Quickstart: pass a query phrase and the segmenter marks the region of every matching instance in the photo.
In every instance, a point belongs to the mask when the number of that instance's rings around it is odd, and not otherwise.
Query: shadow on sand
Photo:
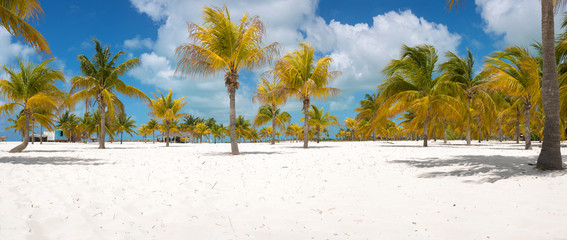
[[[16,156],[10,156],[6,157],[0,157],[0,163],[18,164],[29,165],[95,165],[93,166],[100,165],[109,164],[109,162],[98,159],[87,159],[67,157],[38,157]]]
[[[468,181],[466,182],[487,183],[493,183],[501,180],[519,176],[539,176],[543,177],[550,176],[558,176],[567,174],[567,171],[556,171],[546,172],[538,170],[534,166],[537,156],[533,158],[525,157],[516,157],[496,155],[489,156],[483,155],[465,155],[458,156],[448,159],[431,158],[422,160],[395,160],[389,162],[406,164],[414,167],[432,169],[440,167],[452,167],[452,169],[445,171],[432,171],[419,175],[420,178],[460,177],[480,176],[479,181]]]

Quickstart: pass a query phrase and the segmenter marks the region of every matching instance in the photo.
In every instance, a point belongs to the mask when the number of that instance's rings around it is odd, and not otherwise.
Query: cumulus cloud
[[[333,70],[340,70],[343,74],[333,82],[332,86],[340,88],[344,91],[342,96],[335,100],[331,109],[342,110],[354,107],[354,93],[358,91],[373,91],[383,78],[380,72],[384,65],[392,59],[399,58],[399,52],[402,44],[413,46],[426,43],[436,46],[440,52],[456,49],[461,40],[459,35],[449,32],[446,26],[428,21],[408,11],[392,11],[375,16],[370,24],[362,23],[352,25],[333,20],[328,22],[316,14],[318,0],[295,0],[280,1],[246,0],[226,2],[232,19],[239,19],[246,8],[248,15],[260,15],[266,27],[265,45],[276,41],[281,45],[284,52],[296,49],[299,42],[306,41],[313,45],[320,56],[328,55],[334,58]],[[222,112],[228,114],[228,100],[222,79],[192,77],[184,78],[174,75],[176,59],[174,53],[179,45],[188,42],[187,22],[201,23],[202,6],[222,6],[224,2],[217,0],[210,1],[200,0],[189,1],[179,0],[130,0],[139,12],[146,14],[159,24],[158,35],[151,48],[151,52],[141,54],[142,65],[130,74],[144,83],[154,85],[159,88],[174,88],[176,92],[187,96],[200,107],[194,112]],[[257,81],[256,77],[265,69],[260,69],[251,74],[241,73],[241,88],[238,92],[237,101],[237,111],[245,111],[253,108],[249,99]],[[138,45],[141,39],[135,38],[130,43]]]
[[[521,45],[526,46],[536,41],[541,41],[541,5],[540,0],[475,0],[478,10],[484,22],[484,32],[503,38],[500,44],[504,46],[511,45]],[[560,19],[564,16],[558,13],[555,17],[555,32],[558,33],[560,29]]]
[[[0,65],[5,65],[16,59],[16,55],[21,59],[28,59],[34,54],[34,50],[30,47],[19,42],[13,42],[12,37],[4,28],[0,27],[0,46],[2,46],[2,51],[0,51]]]

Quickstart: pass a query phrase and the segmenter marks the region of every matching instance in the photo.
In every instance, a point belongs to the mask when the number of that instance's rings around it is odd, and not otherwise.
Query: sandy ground
[[[429,148],[418,147],[422,142],[371,142],[311,143],[311,149],[301,149],[302,143],[279,143],[273,146],[266,143],[240,144],[242,155],[230,156],[228,144],[174,144],[168,148],[161,144],[141,143],[107,144],[108,149],[98,150],[96,144],[47,143],[30,145],[22,154],[10,154],[6,152],[18,143],[0,143],[0,239],[283,239],[544,239],[567,239],[567,172],[540,172],[527,163],[534,163],[540,150],[538,145],[532,150],[522,150],[522,144],[492,142],[465,146],[461,141],[448,144],[432,141]]]

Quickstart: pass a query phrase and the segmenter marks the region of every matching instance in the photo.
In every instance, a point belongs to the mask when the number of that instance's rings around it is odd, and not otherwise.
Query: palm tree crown
[[[165,128],[167,137],[166,144],[167,148],[169,145],[169,137],[170,127],[174,125],[171,124],[176,120],[184,116],[185,114],[180,112],[181,110],[188,102],[184,101],[185,97],[174,100],[172,94],[172,90],[170,89],[168,94],[165,97],[158,89],[159,96],[154,93],[155,99],[149,99],[149,105],[151,110],[149,115],[162,119],[162,123]]]

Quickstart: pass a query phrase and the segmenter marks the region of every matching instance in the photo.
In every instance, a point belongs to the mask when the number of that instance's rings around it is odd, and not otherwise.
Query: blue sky
[[[337,116],[341,122],[347,117],[355,117],[354,109],[366,93],[372,93],[383,79],[381,69],[390,60],[398,57],[401,44],[412,46],[425,43],[434,45],[441,55],[448,50],[464,54],[467,48],[474,52],[479,68],[483,58],[492,52],[513,44],[526,46],[533,41],[540,39],[540,15],[539,0],[471,0],[450,12],[446,10],[445,0],[428,1],[416,0],[354,0],[348,1],[326,0],[287,0],[283,1],[261,0],[226,1],[233,20],[239,19],[244,12],[262,17],[267,30],[265,43],[278,42],[283,48],[282,54],[295,48],[299,42],[306,41],[313,45],[320,56],[329,55],[335,59],[333,69],[344,72],[332,85],[344,90],[339,97],[322,101],[314,100],[315,104]],[[89,57],[94,53],[91,37],[95,37],[105,45],[110,45],[113,53],[123,49],[127,54],[123,59],[136,57],[142,59],[143,64],[123,77],[124,81],[141,89],[149,95],[172,88],[176,97],[186,96],[188,103],[183,111],[204,118],[212,117],[223,123],[228,123],[228,98],[222,75],[207,78],[178,76],[174,74],[176,60],[173,52],[176,46],[187,42],[187,22],[201,23],[201,12],[204,5],[223,6],[224,1],[190,0],[154,0],[90,1],[81,0],[77,1],[41,1],[46,15],[34,25],[45,36],[56,59],[53,65],[63,70],[67,79],[81,74],[77,57],[80,53]],[[252,72],[241,72],[241,86],[237,94],[237,114],[242,114],[252,120],[259,105],[251,103],[251,97],[261,73],[271,67],[267,66]],[[16,57],[37,62],[43,60],[25,44],[8,35],[4,30],[0,30],[0,64],[13,65]],[[150,119],[146,105],[138,101],[122,97],[127,113],[134,116],[138,125],[146,122]],[[292,122],[299,123],[301,105],[292,99],[283,108],[293,116]],[[4,116],[0,116],[0,135],[7,135],[11,141],[20,139],[13,132],[3,131],[7,124]],[[76,113],[81,116],[85,107],[77,105]],[[62,84],[61,88],[68,90],[69,84]],[[0,71],[0,77],[5,79],[5,74]]]

